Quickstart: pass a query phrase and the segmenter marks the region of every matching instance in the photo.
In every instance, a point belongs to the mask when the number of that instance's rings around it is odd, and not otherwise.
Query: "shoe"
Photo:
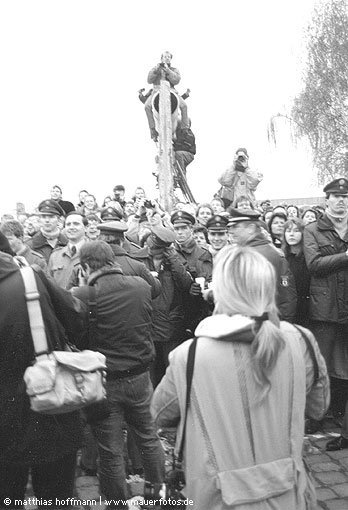
[[[348,439],[347,439],[342,436],[341,436],[329,441],[326,445],[326,451],[335,451],[344,449],[348,448]]]
[[[93,477],[97,476],[97,471],[96,469],[92,469],[85,467],[80,461],[80,469],[84,472],[85,476],[89,476]]]
[[[305,434],[308,435],[308,434],[311,435],[316,433],[317,432],[322,430],[322,422],[317,420],[311,419],[307,419],[305,422]]]

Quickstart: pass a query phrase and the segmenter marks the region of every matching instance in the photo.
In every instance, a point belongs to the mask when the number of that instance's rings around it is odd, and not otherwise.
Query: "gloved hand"
[[[202,296],[202,292],[201,287],[199,283],[193,282],[191,285],[189,293],[193,296]]]

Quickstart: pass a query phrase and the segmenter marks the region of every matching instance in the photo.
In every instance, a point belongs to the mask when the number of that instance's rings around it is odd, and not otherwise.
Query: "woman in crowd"
[[[284,237],[282,246],[285,256],[288,261],[291,271],[294,275],[297,293],[297,310],[295,323],[309,328],[309,297],[310,275],[306,265],[303,249],[303,236],[304,224],[301,219],[295,217],[288,220],[284,226]]]
[[[243,195],[241,195],[241,196],[237,198],[233,207],[239,209],[254,209],[253,203],[252,202],[247,196]]]
[[[100,209],[98,206],[95,196],[91,194],[89,194],[85,196],[84,200],[84,204],[82,207],[80,212],[86,216],[90,214],[93,214],[100,215]]]
[[[286,209],[287,217],[290,218],[295,217],[299,217],[299,210],[297,206],[291,204],[289,205],[288,205]]]
[[[225,212],[225,210],[224,203],[222,199],[218,197],[214,197],[211,202],[211,206],[214,212],[214,214],[219,214]]]
[[[278,248],[281,248],[284,232],[284,227],[286,220],[287,222],[287,217],[281,212],[273,212],[273,213],[268,223],[269,231],[270,232],[273,244]]]
[[[211,204],[207,203],[202,203],[197,206],[196,213],[196,219],[197,223],[204,226],[205,227],[207,222],[214,214],[213,208],[212,208]]]
[[[214,315],[203,320],[196,330],[197,342],[184,445],[184,461],[186,481],[185,496],[194,501],[193,510],[306,510],[305,492],[307,485],[307,476],[302,459],[304,420],[305,408],[308,415],[319,419],[329,405],[329,384],[325,364],[313,335],[306,329],[319,369],[319,377],[315,383],[313,379],[314,361],[300,332],[287,322],[279,322],[275,304],[275,276],[273,267],[263,256],[251,248],[226,247],[218,254],[214,267],[212,287],[215,301]],[[177,445],[181,443],[186,397],[186,367],[189,347],[192,341],[188,340],[170,353],[170,364],[153,397],[152,408],[159,427],[174,426],[179,423]]]
[[[199,246],[206,248],[209,246],[208,233],[207,229],[201,225],[195,225],[193,228],[193,236]]]
[[[97,240],[99,236],[100,232],[98,228],[98,224],[102,221],[101,220],[96,214],[88,214],[86,217],[88,224],[86,228],[86,236],[88,240],[93,241]]]
[[[302,219],[305,225],[316,221],[317,219],[317,212],[316,210],[312,208],[309,208],[305,210],[302,216]]]

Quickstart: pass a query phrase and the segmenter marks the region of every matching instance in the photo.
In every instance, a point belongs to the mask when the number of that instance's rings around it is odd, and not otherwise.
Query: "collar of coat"
[[[314,222],[305,227],[307,228],[311,226],[311,225],[315,226],[316,225],[319,230],[330,230],[335,231],[333,224],[329,218],[326,214],[322,214],[317,220],[317,222]]]
[[[255,320],[248,317],[237,314],[237,315],[230,316],[223,314],[216,314],[205,319],[199,324],[195,331],[195,337],[207,337],[219,340],[227,341],[251,343],[253,340],[257,331],[258,327]]]
[[[115,274],[119,274],[123,275],[123,272],[119,264],[115,263],[114,265],[106,266],[94,272],[89,276],[88,281],[88,285],[92,285],[95,284],[96,280],[101,277],[106,275]]]
[[[178,251],[183,253],[190,254],[193,252],[197,245],[197,244],[194,238],[193,237],[182,243],[178,243],[176,240],[176,244],[175,242]]]

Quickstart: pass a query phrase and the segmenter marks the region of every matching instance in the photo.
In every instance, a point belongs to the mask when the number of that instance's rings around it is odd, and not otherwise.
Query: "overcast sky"
[[[188,169],[189,183],[197,201],[209,200],[218,188],[217,177],[231,164],[236,147],[248,147],[250,164],[264,173],[264,181],[258,186],[257,199],[318,195],[316,177],[311,167],[311,160],[304,147],[294,148],[289,141],[288,130],[284,127],[278,147],[270,146],[267,139],[268,118],[290,106],[292,97],[300,90],[303,53],[303,33],[315,0],[240,0],[130,1],[107,0],[9,1],[0,2],[0,168],[3,179],[0,189],[0,212],[14,208],[16,201],[23,201],[29,210],[41,200],[47,198],[52,185],[59,184],[63,189],[63,197],[76,203],[78,191],[85,188],[95,194],[100,204],[116,184],[125,184],[127,196],[131,196],[137,185],[144,186],[150,196],[156,196],[152,172],[155,168],[156,145],[150,139],[145,112],[137,97],[138,88],[147,87],[148,70],[158,63],[162,52],[167,49],[173,53],[172,65],[180,70],[182,78],[177,88],[181,94],[189,87],[192,94],[187,103],[197,146],[197,156]]]

